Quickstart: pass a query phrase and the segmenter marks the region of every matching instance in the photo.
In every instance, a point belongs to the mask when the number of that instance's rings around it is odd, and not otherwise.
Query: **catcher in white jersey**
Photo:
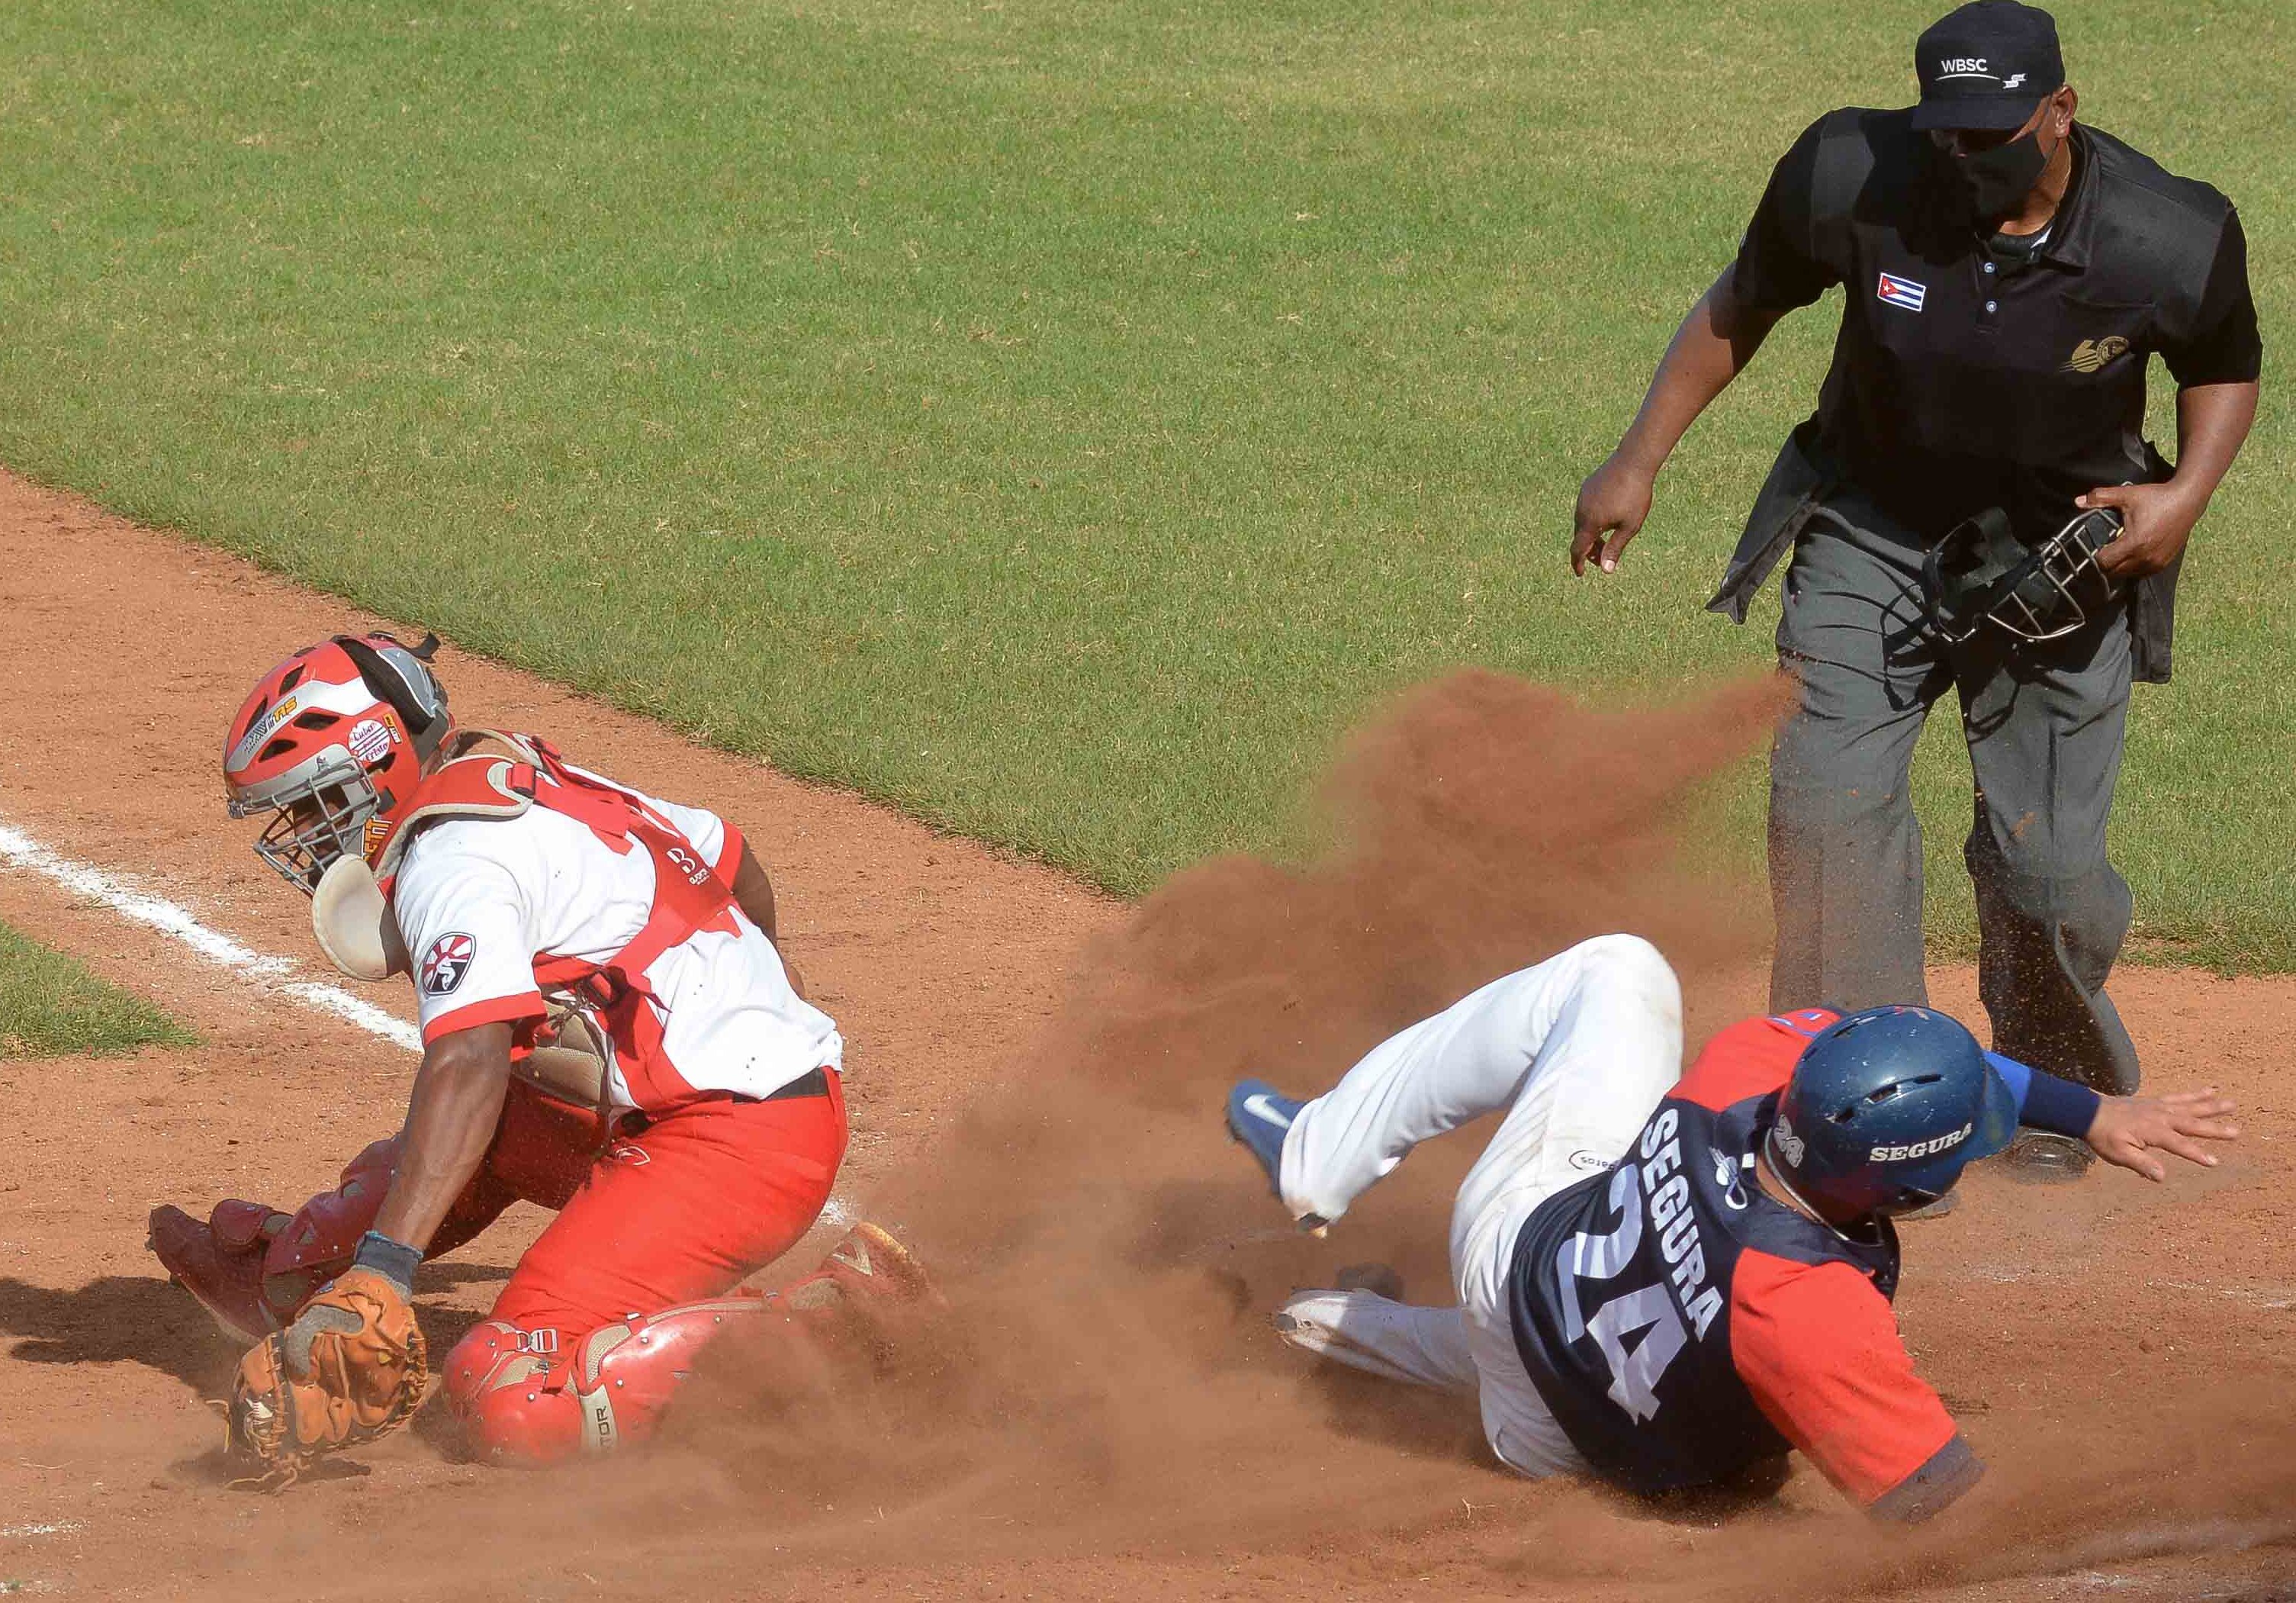
[[[380,635],[337,637],[299,651],[265,676],[230,725],[223,768],[233,817],[268,816],[257,852],[312,899],[318,941],[345,972],[366,980],[408,973],[417,991],[424,1049],[402,1131],[359,1154],[331,1190],[291,1213],[226,1200],[202,1223],[169,1206],[151,1216],[152,1250],[226,1328],[257,1344],[242,1364],[230,1410],[230,1441],[283,1482],[316,1454],[382,1434],[419,1403],[429,1364],[409,1300],[415,1265],[472,1238],[521,1197],[559,1213],[521,1260],[490,1313],[445,1359],[447,1402],[480,1454],[535,1463],[643,1436],[653,1426],[700,1344],[737,1318],[841,1318],[860,1297],[925,1295],[922,1274],[883,1230],[859,1225],[811,1278],[771,1298],[726,1295],[807,1234],[829,1196],[848,1139],[836,1024],[807,1001],[778,949],[772,884],[736,829],[708,810],[660,802],[570,765],[537,738],[456,728],[422,645]]]

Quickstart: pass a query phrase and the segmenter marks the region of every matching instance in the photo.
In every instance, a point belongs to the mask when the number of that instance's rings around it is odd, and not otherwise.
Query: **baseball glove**
[[[325,1453],[379,1438],[406,1421],[421,1401],[428,1375],[424,1341],[406,1293],[389,1276],[355,1266],[311,1299],[286,1330],[270,1336],[242,1359],[227,1410],[228,1450],[262,1466],[253,1482],[273,1491],[289,1486],[311,1462]]]

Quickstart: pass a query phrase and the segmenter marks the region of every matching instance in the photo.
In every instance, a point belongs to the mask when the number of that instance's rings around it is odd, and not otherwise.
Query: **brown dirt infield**
[[[1280,1293],[1353,1259],[1390,1257],[1423,1291],[1439,1284],[1443,1189],[1473,1151],[1472,1135],[1429,1148],[1324,1244],[1292,1237],[1217,1126],[1217,1086],[1248,1064],[1306,1089],[1377,1035],[1474,982],[1608,923],[1651,933],[1684,969],[1696,1035],[1759,1004],[1758,929],[1743,890],[1683,879],[1663,862],[1672,799],[1759,733],[1762,693],[1735,686],[1682,712],[1600,719],[1509,681],[1472,676],[1428,691],[1356,743],[1333,785],[1354,849],[1306,872],[1208,864],[1133,911],[1046,871],[720,753],[499,667],[448,652],[443,663],[465,718],[547,731],[581,760],[738,818],[776,875],[791,949],[847,1032],[856,1139],[840,1194],[918,1238],[949,1282],[955,1313],[877,1380],[792,1393],[769,1350],[729,1352],[656,1451],[540,1476],[459,1465],[422,1430],[275,1500],[223,1487],[210,1410],[234,1355],[142,1250],[146,1210],[243,1194],[292,1204],[398,1116],[412,1058],[23,875],[0,872],[0,915],[169,1007],[208,1044],[116,1062],[5,1062],[20,1156],[0,1178],[0,1586],[102,1597],[1344,1598],[1401,1593],[1545,1598],[2286,1598],[2296,1570],[2296,1255],[2281,1174],[2296,1124],[2284,1085],[2294,983],[2132,969],[2115,986],[2158,1087],[2218,1081],[2243,1099],[2247,1137],[2221,1169],[2153,1188],[2118,1172],[2043,1192],[1980,1171],[1952,1218],[1910,1228],[1901,1319],[1916,1355],[1995,1468],[1965,1506],[1911,1536],[1873,1533],[1804,1467],[1773,1506],[1642,1506],[1586,1486],[1515,1483],[1475,1455],[1472,1424],[1437,1402],[1313,1373],[1276,1346],[1261,1317]],[[222,817],[212,775],[222,721],[254,676],[295,644],[366,619],[224,557],[0,474],[0,816],[78,859],[135,876],[257,949],[313,962],[303,913]],[[527,1209],[424,1276],[425,1322],[450,1331],[482,1306],[541,1218]],[[1937,999],[1973,1015],[1972,976],[1940,970]]]

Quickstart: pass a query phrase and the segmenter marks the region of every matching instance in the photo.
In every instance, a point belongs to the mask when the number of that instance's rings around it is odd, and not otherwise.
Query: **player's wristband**
[[[2078,1139],[2085,1138],[2095,1122],[2103,1098],[2095,1089],[2035,1070],[2023,1106],[2020,1122],[2030,1128]]]
[[[415,1268],[422,1262],[423,1252],[372,1230],[362,1237],[352,1266],[369,1270],[394,1281],[401,1289],[411,1295]]]
[[[2009,1089],[2019,1107],[2019,1122],[2022,1126],[2076,1139],[2084,1139],[2094,1122],[2103,1097],[2092,1089],[2039,1071],[1999,1054],[1988,1051],[1985,1057]]]

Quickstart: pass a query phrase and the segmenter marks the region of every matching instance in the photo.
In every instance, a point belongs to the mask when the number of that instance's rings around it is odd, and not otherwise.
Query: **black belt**
[[[753,1104],[827,1096],[830,1089],[829,1069],[817,1068],[761,1097],[736,1092],[708,1091],[701,1094],[701,1100],[724,1099],[741,1104]],[[653,1122],[644,1111],[633,1109],[622,1114],[615,1123],[616,1131],[636,1135],[650,1127]]]
[[[767,1102],[827,1096],[830,1089],[827,1069],[818,1067],[798,1079],[756,1100]]]

